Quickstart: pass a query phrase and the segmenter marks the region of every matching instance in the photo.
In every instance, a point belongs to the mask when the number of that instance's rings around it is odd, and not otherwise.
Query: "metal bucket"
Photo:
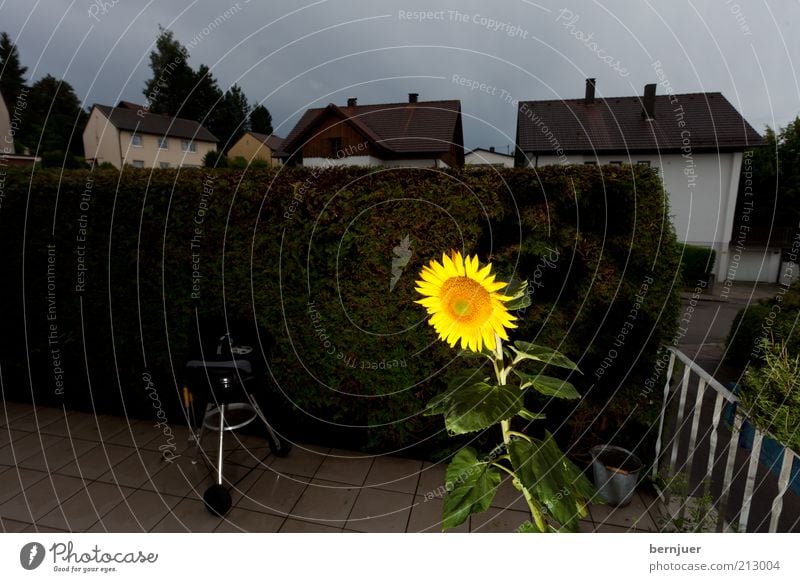
[[[598,445],[591,449],[593,470],[595,486],[603,499],[611,505],[624,506],[630,502],[638,482],[640,472],[643,466],[641,460],[628,450],[610,445]]]

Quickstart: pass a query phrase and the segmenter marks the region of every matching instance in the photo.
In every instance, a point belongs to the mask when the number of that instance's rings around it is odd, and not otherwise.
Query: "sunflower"
[[[433,260],[421,270],[416,289],[425,298],[415,301],[425,307],[430,316],[429,321],[441,338],[453,348],[460,339],[461,348],[479,352],[484,348],[496,350],[496,336],[508,340],[505,328],[515,328],[514,319],[503,303],[512,299],[497,292],[508,284],[495,280],[495,275],[491,274],[491,263],[480,269],[477,256],[463,258],[460,252],[453,251],[450,256],[443,254],[441,263]]]

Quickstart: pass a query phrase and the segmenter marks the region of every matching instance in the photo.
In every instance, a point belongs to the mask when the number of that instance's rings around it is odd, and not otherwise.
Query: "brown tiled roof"
[[[332,103],[326,107],[307,110],[284,141],[283,146],[284,151],[290,154],[298,149],[314,135],[313,131],[316,124],[329,114],[336,115],[352,124],[372,142],[379,147],[393,153],[410,155],[426,153],[441,153],[449,151],[453,140],[461,133],[456,131],[461,122],[459,100],[443,100],[348,106],[341,108]],[[464,144],[456,144],[462,148]]]
[[[587,104],[583,99],[519,102],[517,129],[517,145],[524,152],[551,154],[559,145],[565,152],[632,151],[665,151],[681,149],[687,136],[693,151],[742,149],[762,144],[764,140],[720,92],[655,96],[655,117],[648,121],[642,114],[642,101],[640,97],[597,98]],[[685,127],[679,124],[679,107],[683,108]]]
[[[219,141],[213,134],[197,122],[182,118],[173,117],[166,115],[147,112],[143,109],[136,109],[134,104],[122,102],[120,107],[113,107],[101,105],[93,105],[118,129],[144,134],[212,142]]]
[[[270,135],[254,132],[247,132],[268,147],[274,152],[280,151],[281,146],[285,139],[275,135]]]

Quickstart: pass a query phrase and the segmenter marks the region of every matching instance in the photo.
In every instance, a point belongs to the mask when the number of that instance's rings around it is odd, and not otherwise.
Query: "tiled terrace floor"
[[[225,472],[233,499],[233,508],[223,520],[206,512],[201,495],[213,480],[206,463],[192,464],[194,450],[187,427],[172,427],[178,447],[174,462],[165,462],[159,449],[165,442],[164,432],[148,422],[37,407],[35,414],[32,405],[0,402],[0,525],[3,532],[187,532],[439,532],[442,506],[440,498],[425,499],[443,485],[445,466],[396,457],[366,456],[348,451],[296,444],[287,457],[274,457],[263,439],[227,433]],[[591,516],[581,523],[581,532],[657,531],[656,501],[639,493],[628,507],[617,509],[600,505],[590,506]],[[455,531],[490,532],[511,532],[528,519],[525,502],[508,481],[503,483],[489,510],[473,517]],[[213,450],[212,435],[203,444]]]

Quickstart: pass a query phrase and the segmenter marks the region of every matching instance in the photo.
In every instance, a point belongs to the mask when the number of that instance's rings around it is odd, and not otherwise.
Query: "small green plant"
[[[664,493],[666,498],[666,506],[662,515],[658,521],[659,531],[667,533],[691,533],[714,532],[717,524],[718,514],[713,502],[713,498],[706,483],[702,484],[700,489],[704,494],[700,496],[690,496],[688,477],[683,473],[677,473],[673,475],[662,473],[657,480],[657,483]]]
[[[764,365],[747,368],[740,394],[741,402],[749,417],[755,425],[795,451],[800,450],[800,355],[791,353],[783,342],[765,338],[761,342],[761,359]]]

